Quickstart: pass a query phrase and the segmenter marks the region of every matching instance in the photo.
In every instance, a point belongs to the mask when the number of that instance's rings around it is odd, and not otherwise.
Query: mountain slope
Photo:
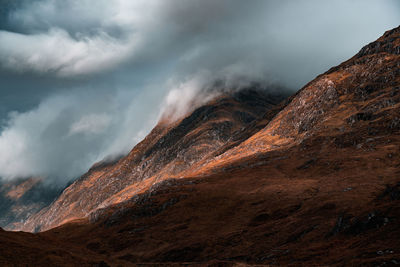
[[[264,116],[246,125],[244,131],[219,131],[219,139],[212,137],[198,143],[215,125],[215,120],[233,118],[234,111],[242,108],[242,104],[217,109],[223,116],[212,117],[198,116],[198,120],[190,116],[193,127],[182,136],[172,128],[157,128],[125,158],[116,163],[93,169],[90,175],[94,181],[115,170],[123,162],[131,164],[145,156],[156,167],[157,173],[176,173],[165,175],[155,183],[152,171],[148,170],[150,176],[141,185],[148,184],[136,191],[128,185],[125,197],[118,192],[101,209],[92,209],[88,219],[77,221],[31,236],[30,242],[46,240],[39,248],[46,257],[46,264],[60,262],[67,265],[72,256],[86,264],[137,266],[142,264],[163,265],[234,266],[240,264],[268,264],[282,266],[344,266],[388,266],[400,263],[400,169],[400,27],[385,33],[383,37],[365,47],[354,57],[313,80],[285,103],[274,108]],[[189,161],[182,169],[180,162],[165,158],[169,154],[180,156],[179,152],[183,147],[193,155],[207,142],[215,146],[193,164]],[[35,251],[15,246],[13,253],[24,251],[19,262],[27,263]],[[226,133],[242,137],[220,143]],[[63,247],[56,256],[50,257],[53,246]],[[155,164],[161,150],[165,159],[160,166]],[[22,234],[0,232],[0,240],[11,234]],[[192,150],[183,144],[197,144]],[[7,262],[11,259],[0,255],[0,260]],[[199,135],[194,134],[201,129],[206,130]],[[84,184],[86,177],[76,183]],[[2,246],[8,252],[7,242]],[[161,142],[161,136],[169,136]]]
[[[83,218],[98,208],[102,208],[128,199],[136,194],[148,189],[151,185],[170,177],[182,176],[187,168],[193,169],[198,161],[213,158],[215,153],[221,153],[227,147],[233,146],[243,141],[265,125],[281,108],[274,106],[284,99],[284,94],[267,94],[255,85],[253,87],[229,94],[223,94],[207,104],[200,107],[187,117],[173,123],[163,120],[155,127],[151,133],[126,156],[117,161],[96,165],[85,175],[66,189],[60,197],[50,206],[28,220],[22,229],[26,231],[36,231],[49,229],[71,220]]]

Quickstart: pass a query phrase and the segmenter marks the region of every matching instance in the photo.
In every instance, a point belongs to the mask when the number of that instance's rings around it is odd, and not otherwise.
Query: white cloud
[[[114,39],[102,31],[93,37],[82,37],[76,40],[71,37],[65,30],[53,28],[44,33],[28,35],[3,31],[0,31],[0,64],[4,67],[16,70],[20,72],[34,70],[43,73],[48,72],[52,72],[62,76],[79,75],[105,70],[113,67],[122,62],[134,50],[135,44],[135,40],[130,40],[123,43]]]
[[[66,99],[62,98],[57,98],[50,101],[46,101],[35,110],[20,114],[18,113],[12,113],[9,120],[9,124],[7,128],[3,130],[0,136],[0,177],[8,179],[28,176],[33,175],[40,176],[46,174],[47,166],[47,148],[49,139],[45,139],[47,130],[50,124],[56,121],[59,114],[66,106]]]
[[[80,90],[66,94],[60,94],[47,98],[36,108],[24,113],[11,113],[6,128],[0,133],[0,178],[9,179],[30,176],[48,177],[50,181],[63,185],[71,179],[75,178],[87,171],[92,164],[109,156],[117,156],[122,153],[126,153],[154,126],[158,107],[161,100],[161,96],[157,98],[152,95],[143,95],[137,98],[135,93],[126,90],[118,91],[111,95],[104,93],[95,95],[84,90]],[[154,105],[147,105],[141,102],[150,103],[154,100]]]
[[[70,128],[69,135],[80,134],[80,133],[87,134],[99,134],[103,132],[110,126],[111,120],[112,119],[109,115],[105,114],[90,114],[84,116],[77,121],[72,124]]]
[[[170,121],[174,121],[208,100],[210,96],[206,97],[203,95],[202,90],[206,85],[209,80],[210,73],[206,72],[202,72],[187,80],[176,84],[170,80],[171,88],[165,98],[163,106],[163,110],[161,112],[162,120]]]
[[[159,60],[171,60],[167,55],[175,56],[180,72],[190,71],[197,72],[196,66],[210,69],[223,67],[239,62],[247,61],[251,68],[272,68],[272,74],[291,85],[306,82],[309,77],[317,74],[321,67],[328,67],[327,61],[337,63],[349,56],[362,44],[377,37],[385,27],[398,23],[398,12],[393,1],[363,0],[326,2],[318,0],[283,1],[255,0],[249,3],[238,0],[194,0],[190,1],[164,0],[62,0],[43,0],[29,2],[9,15],[10,24],[23,33],[0,31],[0,64],[4,67],[18,71],[29,71],[67,76],[82,75],[101,72],[115,68],[127,62],[139,65],[155,56]],[[307,66],[299,69],[299,62],[308,59],[315,61]],[[346,38],[346,45],[337,46],[340,38]],[[286,75],[282,70],[292,73],[295,69],[299,70],[298,74]]]
[[[3,67],[21,72],[28,71],[43,73],[53,73],[60,76],[72,76],[89,74],[111,69],[135,57],[139,52],[143,36],[148,35],[151,30],[159,1],[147,1],[101,0],[94,2],[90,0],[68,0],[62,1],[50,0],[36,1],[26,5],[23,9],[14,11],[10,16],[11,24],[24,29],[24,33],[0,31],[0,63]]]

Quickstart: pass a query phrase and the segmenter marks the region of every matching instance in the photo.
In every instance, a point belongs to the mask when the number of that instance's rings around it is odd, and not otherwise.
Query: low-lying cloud
[[[43,176],[62,185],[86,171],[94,162],[108,156],[128,152],[154,125],[162,113],[172,121],[202,103],[215,93],[205,90],[216,81],[223,81],[224,86],[231,89],[243,86],[250,82],[277,84],[296,90],[320,73],[353,55],[364,45],[380,36],[384,31],[397,26],[400,20],[400,5],[395,0],[355,0],[323,1],[319,0],[281,1],[257,0],[252,1],[232,0],[138,0],[134,1],[124,0],[3,0],[0,23],[0,104],[0,122],[0,176],[6,179],[30,176]]]
[[[118,99],[127,95],[123,92],[115,92],[115,95],[103,94],[96,96],[86,91],[62,94],[47,98],[37,108],[25,113],[10,113],[9,123],[0,135],[0,157],[1,175],[8,179],[33,176],[50,177],[61,184],[77,177],[95,162],[101,160],[107,156],[114,156],[128,152],[130,148],[127,144],[132,145],[144,137],[141,130],[150,128],[155,122],[156,117],[152,116],[150,108],[142,110],[144,114],[140,118],[131,113],[137,103],[132,95],[128,96],[133,101],[126,101],[126,105],[119,106],[125,101]],[[132,114],[135,120],[130,119]]]
[[[69,131],[69,135],[80,134],[88,134],[86,135],[95,134],[99,134],[103,132],[110,126],[111,120],[111,116],[105,113],[100,113],[102,114],[92,114],[86,115],[82,117],[77,121],[72,124]]]
[[[51,28],[48,32],[31,35],[0,31],[0,61],[3,67],[20,72],[33,71],[41,73],[54,73],[60,76],[82,75],[109,69],[120,63],[134,50],[135,42],[131,40],[122,43],[114,39],[102,31],[95,36],[91,37],[83,36],[76,39],[72,38],[66,30],[55,28]]]

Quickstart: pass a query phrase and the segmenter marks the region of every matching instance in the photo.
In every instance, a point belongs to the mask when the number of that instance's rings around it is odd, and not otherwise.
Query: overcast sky
[[[61,185],[85,172],[93,163],[105,157],[128,152],[154,126],[165,107],[178,106],[177,111],[185,112],[188,99],[205,99],[202,89],[215,79],[224,79],[229,87],[250,81],[281,85],[296,90],[322,72],[354,55],[363,46],[376,39],[386,31],[400,25],[400,1],[392,0],[258,0],[247,1],[239,0],[5,0],[0,0],[0,176],[6,179],[29,176],[43,176]]]

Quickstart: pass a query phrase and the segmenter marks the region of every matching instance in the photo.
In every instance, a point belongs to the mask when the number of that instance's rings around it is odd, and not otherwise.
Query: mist
[[[205,102],[217,92],[206,89],[217,80],[223,80],[227,91],[254,82],[267,86],[272,84],[288,88],[294,92],[316,76],[352,56],[368,43],[375,40],[387,30],[398,26],[400,19],[400,4],[393,0],[351,0],[325,1],[317,0],[281,1],[201,0],[184,1],[174,0],[62,0],[9,1],[2,0],[0,10],[0,82],[0,177],[6,180],[34,176],[45,177],[46,182],[62,186],[81,175],[97,161],[126,153],[148,133],[161,117],[176,120],[198,105]]]

